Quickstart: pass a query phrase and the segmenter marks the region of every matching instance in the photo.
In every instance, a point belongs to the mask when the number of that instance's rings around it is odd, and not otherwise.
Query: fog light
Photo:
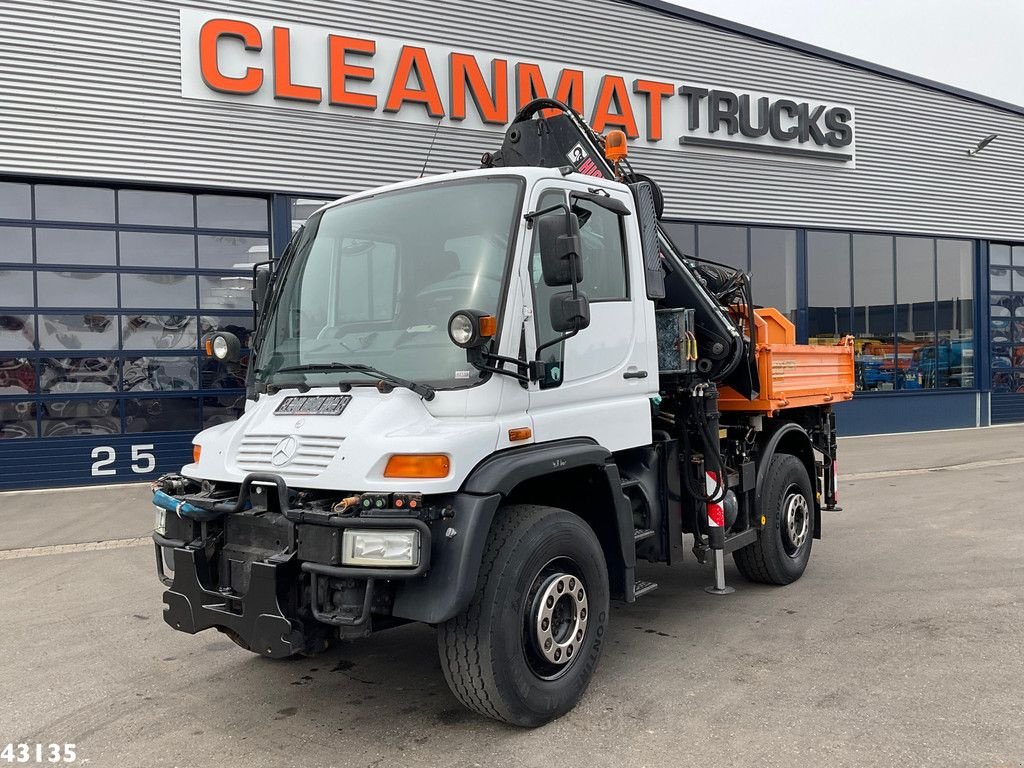
[[[410,531],[401,530],[397,531],[345,529],[343,536],[342,563],[346,565],[369,566],[416,567],[420,561],[420,533],[414,530]]]

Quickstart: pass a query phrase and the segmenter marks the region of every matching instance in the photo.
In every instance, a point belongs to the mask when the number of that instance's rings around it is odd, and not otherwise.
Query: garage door
[[[992,423],[1024,422],[1024,245],[991,244],[989,276],[990,286],[990,329],[992,385]]]

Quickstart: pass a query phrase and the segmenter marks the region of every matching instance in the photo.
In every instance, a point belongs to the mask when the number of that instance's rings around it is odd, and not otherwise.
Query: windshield
[[[476,384],[481,374],[467,362],[465,350],[453,344],[446,333],[449,316],[458,309],[474,309],[500,317],[507,269],[520,212],[523,180],[510,177],[490,177],[438,183],[387,193],[332,207],[309,219],[280,285],[256,359],[256,381],[280,384],[298,377],[313,387],[339,382],[365,382],[367,377],[335,370],[315,370],[315,366],[334,363],[369,365],[393,375],[441,389]],[[313,368],[300,372],[282,370],[298,366]]]

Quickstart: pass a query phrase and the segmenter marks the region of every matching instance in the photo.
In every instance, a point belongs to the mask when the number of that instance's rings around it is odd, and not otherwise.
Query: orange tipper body
[[[835,403],[852,399],[855,384],[854,351],[852,337],[847,337],[832,346],[795,344],[795,326],[775,308],[762,308],[754,310],[757,333],[757,356],[760,386],[758,399],[749,400],[727,385],[720,388],[719,410],[773,413],[784,409]]]

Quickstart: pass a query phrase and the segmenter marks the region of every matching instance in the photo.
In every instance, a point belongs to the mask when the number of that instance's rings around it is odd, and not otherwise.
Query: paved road
[[[132,542],[151,526],[143,488],[0,495],[0,747],[8,741],[75,742],[81,762],[94,766],[545,766],[1024,766],[1024,503],[1024,427],[842,440],[842,513],[829,513],[805,578],[784,589],[748,585],[729,569],[737,593],[721,599],[702,592],[710,574],[693,563],[679,569],[647,568],[661,588],[635,605],[613,608],[609,642],[588,696],[572,714],[538,731],[516,731],[464,712],[447,689],[435,657],[433,630],[411,625],[337,648],[318,658],[279,663],[252,657],[213,632],[192,637],[173,632],[161,622],[160,587],[152,572],[152,550]],[[37,548],[114,539],[111,549]]]

